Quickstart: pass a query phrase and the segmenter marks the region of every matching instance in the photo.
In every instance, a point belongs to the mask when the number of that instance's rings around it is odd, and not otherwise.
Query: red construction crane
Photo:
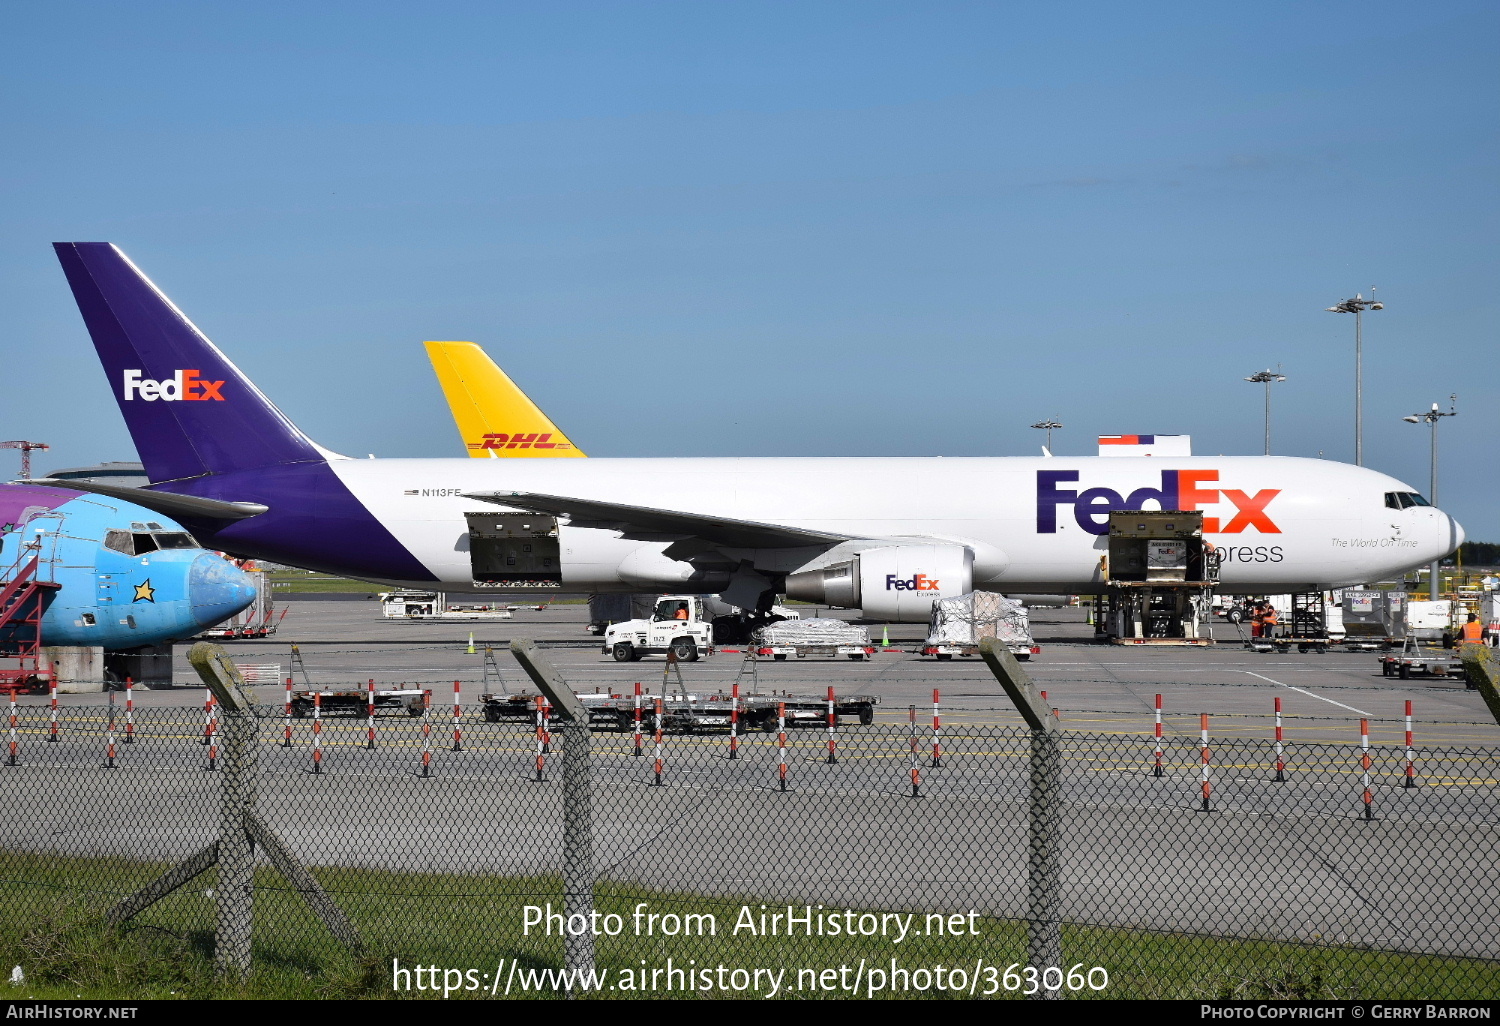
[[[44,443],[14,440],[0,442],[0,448],[20,449],[22,453],[21,468],[21,479],[29,481],[31,477],[30,454],[32,450],[46,450],[51,447]]]

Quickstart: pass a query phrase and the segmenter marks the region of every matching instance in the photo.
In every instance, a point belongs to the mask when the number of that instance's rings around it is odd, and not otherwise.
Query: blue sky
[[[313,438],[352,455],[457,456],[460,445],[419,343],[429,337],[479,341],[591,455],[1025,455],[1037,453],[1036,419],[1058,418],[1057,452],[1091,455],[1097,433],[1191,432],[1198,453],[1260,453],[1263,392],[1241,378],[1278,364],[1272,442],[1276,453],[1352,460],[1353,323],[1323,308],[1374,284],[1387,309],[1366,317],[1366,463],[1428,490],[1428,429],[1400,421],[1457,391],[1459,416],[1442,424],[1442,503],[1480,540],[1500,540],[1495,326],[1499,7],[1491,3],[423,3],[79,3],[7,4],[0,93],[6,144],[0,151],[0,314],[8,391],[0,435],[51,442],[42,469],[134,455],[48,242],[115,241]]]

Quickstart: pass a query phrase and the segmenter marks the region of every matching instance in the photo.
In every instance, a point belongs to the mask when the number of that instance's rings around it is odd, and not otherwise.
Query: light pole
[[[1363,466],[1362,451],[1362,325],[1361,318],[1363,310],[1382,310],[1384,305],[1374,299],[1374,287],[1371,288],[1372,298],[1366,301],[1360,294],[1325,309],[1330,312],[1355,314],[1355,340],[1356,344],[1355,375],[1355,463],[1359,466]]]
[[[1265,383],[1265,423],[1264,454],[1268,456],[1271,454],[1271,384],[1286,381],[1286,376],[1279,373],[1273,373],[1268,369],[1244,379],[1249,382],[1256,383]]]
[[[1437,403],[1433,403],[1430,410],[1420,414],[1403,417],[1404,421],[1414,423],[1429,423],[1431,428],[1430,455],[1430,484],[1428,500],[1434,507],[1438,503],[1438,456],[1437,427],[1441,418],[1456,416],[1456,394],[1451,394],[1450,399],[1450,412],[1441,412]],[[1430,564],[1430,598],[1436,602],[1439,592],[1440,569],[1439,561],[1435,560]]]
[[[1047,430],[1047,435],[1046,450],[1049,455],[1051,454],[1052,430],[1063,428],[1063,424],[1052,419],[1047,419],[1030,425],[1034,429]]]

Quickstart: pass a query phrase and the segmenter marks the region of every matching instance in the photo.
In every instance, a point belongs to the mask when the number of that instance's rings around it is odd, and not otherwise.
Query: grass
[[[392,991],[392,957],[405,966],[428,965],[489,975],[500,965],[530,972],[563,966],[562,940],[523,932],[522,906],[563,903],[558,879],[550,877],[501,877],[323,868],[316,875],[362,933],[366,954],[354,955],[335,943],[284,880],[269,869],[258,869],[252,973],[245,982],[228,982],[213,969],[212,870],[119,929],[103,924],[102,911],[166,867],[132,860],[10,853],[0,877],[0,968],[21,965],[27,982],[9,990],[9,997],[47,999],[257,998],[282,999],[441,997],[440,992]],[[1436,999],[1492,996],[1500,987],[1500,964],[1489,961],[1091,927],[1064,927],[1063,948],[1070,964],[1107,969],[1109,986],[1077,996],[1150,999]],[[993,966],[996,979],[1026,955],[1024,925],[1010,920],[975,918],[976,935],[909,937],[900,945],[879,937],[759,936],[731,931],[743,905],[759,915],[759,900],[694,896],[602,882],[596,890],[596,908],[621,917],[622,933],[597,940],[597,964],[617,983],[625,971],[691,965],[702,967],[785,969],[785,997],[851,996],[843,990],[821,991],[797,971],[889,966],[893,957],[905,969]],[[632,912],[643,901],[657,914],[714,913],[718,928],[715,936],[636,936]],[[661,986],[641,992],[606,991],[602,997],[738,996],[732,992],[669,993]],[[457,990],[450,998],[491,996],[482,988]],[[984,974],[975,988],[980,994],[991,985]],[[534,996],[557,997],[550,986]]]
[[[341,578],[309,571],[288,570],[271,572],[270,576],[275,594],[279,596],[310,593],[328,593],[372,595],[393,590],[391,586],[352,579]],[[520,605],[544,604],[551,605],[587,605],[587,598],[550,599],[542,592],[535,597],[506,592],[505,601]],[[489,601],[499,596],[488,596],[483,593],[450,595],[451,602],[460,605]]]
[[[281,595],[304,593],[326,593],[373,594],[391,590],[389,586],[306,571],[275,571],[270,573],[274,594]]]

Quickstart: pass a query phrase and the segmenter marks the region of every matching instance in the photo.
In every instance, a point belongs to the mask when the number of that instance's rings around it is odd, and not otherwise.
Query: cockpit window
[[[164,531],[153,533],[142,531],[109,530],[106,534],[104,544],[106,548],[130,556],[143,555],[159,549],[181,549],[197,547],[197,543],[188,533],[179,531]]]
[[[1385,506],[1394,509],[1404,509],[1416,506],[1430,506],[1429,502],[1421,494],[1406,492],[1390,492],[1385,494]]]

